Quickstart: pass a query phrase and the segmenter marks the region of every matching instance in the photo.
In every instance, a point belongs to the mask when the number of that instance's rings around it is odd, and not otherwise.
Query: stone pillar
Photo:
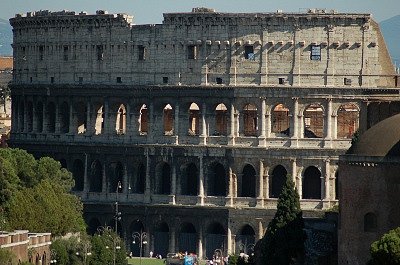
[[[264,147],[266,146],[266,108],[266,102],[265,98],[261,98],[261,108],[260,123],[260,127],[259,146]]]
[[[298,107],[299,109],[298,102],[298,98],[292,98],[293,100],[293,111],[292,115],[291,124],[292,125],[290,129],[291,133],[291,146],[296,147],[298,146],[299,130],[299,125],[300,117],[298,111],[299,113]]]
[[[154,105],[152,101],[151,101],[149,105],[149,115],[148,119],[149,119],[148,125],[147,140],[148,143],[152,143],[153,142],[153,138],[154,132],[153,132],[156,128],[156,126],[154,122]]]
[[[231,145],[235,145],[235,108],[232,102],[230,112],[230,130],[228,138],[228,144]]]
[[[150,201],[151,192],[150,175],[151,160],[150,156],[149,151],[148,149],[145,149],[146,161],[146,175],[145,186],[144,199],[145,203],[149,203]]]
[[[107,185],[106,168],[106,166],[107,162],[105,161],[103,162],[102,173],[102,192],[103,194],[107,192],[108,192]]]
[[[104,133],[105,135],[110,134],[111,130],[110,125],[111,127],[109,116],[109,103],[108,99],[105,99],[104,102],[104,116],[103,120],[104,128],[103,126],[104,132],[101,133]]]
[[[60,110],[59,105],[59,101],[58,99],[55,103],[55,132],[56,134],[60,133],[60,116],[59,114]]]
[[[264,183],[264,188],[263,190],[264,196],[267,200],[268,199],[270,198],[269,193],[269,180],[270,182],[269,175],[269,167],[265,167],[264,170],[264,175],[265,173],[264,178],[265,182]]]
[[[256,219],[258,222],[258,239],[261,239],[263,237],[264,233],[263,225],[262,222],[262,218],[256,218]]]
[[[204,102],[202,105],[201,128],[202,131],[201,132],[200,138],[201,140],[200,144],[205,145],[207,144],[207,133],[206,116],[206,105]]]
[[[76,133],[75,127],[74,124],[74,120],[73,105],[73,101],[71,98],[69,101],[69,128],[68,132],[69,134],[73,134]]]
[[[129,187],[128,176],[127,162],[125,160],[125,163],[123,165],[123,177],[122,186],[123,192],[121,193],[125,194],[128,194],[129,191],[128,190]]]
[[[91,105],[89,100],[86,104],[86,125],[85,127],[86,131],[86,135],[90,135],[94,134],[94,132],[95,128],[92,126],[91,119]]]
[[[326,133],[325,138],[325,142],[324,146],[327,147],[332,147],[332,107],[332,98],[328,98],[327,101],[327,110],[325,122],[325,129]]]
[[[324,183],[324,191],[325,189],[324,196],[324,200],[330,200],[330,166],[330,161],[331,160],[327,159],[325,161],[325,174]]]
[[[24,98],[24,114],[23,112],[24,118],[24,132],[29,132],[28,127],[28,116],[27,101],[25,96]]]
[[[260,160],[259,163],[259,176],[257,200],[257,206],[260,207],[264,207],[264,193],[263,195],[264,187],[264,165],[262,160]]]
[[[203,259],[203,226],[201,225],[199,225],[198,230],[198,244],[197,248],[198,250],[197,254],[198,252],[198,257],[199,259]]]
[[[233,243],[232,245],[232,234],[230,225],[230,221],[228,219],[227,239],[227,254],[230,255],[228,254],[233,254],[232,247]]]
[[[298,175],[297,172],[297,162],[296,158],[292,158],[291,160],[292,164],[292,178],[299,194],[299,198],[302,199],[302,179],[301,175]]]
[[[176,169],[175,162],[174,160],[172,164],[171,181],[171,195],[170,204],[176,205],[175,204],[176,188]]]
[[[172,225],[170,230],[170,234],[169,251],[171,253],[175,253],[175,249],[176,249],[175,245],[176,241],[176,230],[174,225]]]
[[[42,105],[42,133],[46,133],[48,132],[47,128],[48,130],[48,116],[50,115],[47,115],[47,101],[44,101]]]
[[[179,103],[176,103],[174,117],[174,130],[175,140],[175,144],[179,145]]]
[[[198,196],[198,200],[197,204],[204,205],[204,169],[203,160],[203,156],[199,156],[199,183],[198,188],[199,186]]]
[[[126,104],[125,122],[125,135],[132,135],[133,133],[133,131],[131,121],[130,108],[130,104],[128,101]]]
[[[229,168],[229,172],[228,190],[228,202],[227,200],[226,206],[233,207],[234,201],[233,203],[234,197],[234,176],[233,171],[231,165]]]
[[[85,157],[84,172],[84,186],[83,190],[84,192],[88,192],[90,190],[88,176],[88,157],[87,153],[84,153]]]

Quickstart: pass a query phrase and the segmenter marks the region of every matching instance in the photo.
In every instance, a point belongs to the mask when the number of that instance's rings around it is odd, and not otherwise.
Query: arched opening
[[[90,192],[101,192],[102,190],[102,184],[103,172],[101,163],[97,160],[96,160],[91,164],[90,175]]]
[[[122,104],[121,104],[118,109],[117,114],[115,129],[117,134],[125,134],[126,132],[126,109],[124,105]]]
[[[225,230],[221,224],[219,223],[213,223],[208,226],[207,230],[206,241],[206,257],[211,259],[213,256],[215,250],[218,249],[225,250],[225,237],[226,235]]]
[[[22,132],[24,131],[25,121],[25,106],[24,101],[22,101],[17,109],[18,113],[16,114],[19,120],[18,121],[18,128],[20,132]]]
[[[279,104],[274,107],[274,108],[272,112],[271,131],[271,132],[276,134],[276,136],[283,136],[285,137],[290,135],[290,124],[289,109],[283,104]]]
[[[47,105],[46,109],[47,125],[47,131],[50,133],[55,133],[55,131],[56,115],[55,117],[56,111],[55,105],[53,102],[49,102]]]
[[[131,242],[130,247],[131,253],[132,251],[133,256],[139,257],[140,255],[140,245],[145,240],[140,241],[140,236],[145,234],[142,233],[145,233],[145,229],[143,223],[139,220],[135,220],[137,221],[132,222],[130,226],[130,235],[128,235],[132,241]],[[142,256],[144,256],[144,252],[145,248],[143,243],[142,248]],[[148,243],[149,238],[147,234],[145,239]]]
[[[199,133],[199,125],[200,121],[199,116],[199,108],[197,104],[192,102],[189,108],[189,127],[188,131],[189,135],[198,135]],[[205,111],[204,109],[203,111]]]
[[[241,190],[240,197],[255,197],[256,195],[256,172],[253,166],[252,166],[248,164],[243,168],[242,174],[241,185]]]
[[[351,139],[352,138],[354,133],[358,130],[359,124],[359,112],[357,107],[353,104],[344,104],[339,107],[337,115],[337,138]]]
[[[116,193],[116,192],[118,188],[118,192],[122,192],[122,186],[121,186],[123,182],[124,169],[122,163],[118,161],[119,162],[114,162],[110,164],[110,168],[111,172],[109,182],[109,192]]]
[[[148,110],[146,105],[144,104],[143,104],[140,109],[140,113],[138,123],[139,121],[139,133],[142,135],[147,135],[148,131]]]
[[[182,173],[181,184],[181,194],[184,195],[196,196],[197,195],[198,187],[198,179],[199,175],[198,170],[195,164],[194,163],[190,163],[190,164],[185,165]]]
[[[156,227],[154,233],[154,253],[157,254],[162,255],[162,257],[166,257],[167,254],[169,249],[169,228],[167,224],[168,223],[163,222]]]
[[[287,179],[287,170],[282,165],[278,165],[273,169],[271,177],[270,190],[270,197],[273,198],[278,198],[282,191],[282,189]]]
[[[32,132],[33,130],[33,115],[34,111],[32,102],[30,101],[28,101],[27,106],[27,130],[28,132]]]
[[[43,264],[47,264],[47,256],[45,251],[42,255],[42,259],[41,263]]]
[[[60,164],[61,164],[61,168],[63,168],[68,169],[67,164],[67,163],[66,159],[63,158],[59,160]]]
[[[310,166],[305,170],[303,180],[303,186],[302,184],[303,189],[302,198],[305,199],[321,199],[321,173],[319,169],[314,166]]]
[[[304,137],[307,138],[323,138],[324,136],[324,112],[320,104],[311,104],[305,109],[304,114]]]
[[[227,181],[226,178],[226,173],[225,169],[223,165],[219,163],[216,163],[211,166],[210,174],[209,172],[208,191],[208,195],[211,196],[226,196],[226,185]]]
[[[174,132],[173,131],[174,125],[173,127],[174,119],[174,115],[172,107],[170,104],[168,104],[164,107],[163,112],[163,121],[164,135],[173,135]]]
[[[179,252],[197,253],[196,252],[196,250],[197,236],[195,227],[190,223],[182,223],[181,228],[179,236]]]
[[[374,213],[370,212],[364,215],[364,232],[376,232],[377,230],[377,217]]]
[[[74,190],[77,191],[83,191],[84,187],[84,165],[82,161],[78,159],[76,159],[73,163],[73,171],[72,169],[73,176],[75,183]]]
[[[94,235],[98,232],[98,228],[102,226],[101,225],[100,221],[96,218],[92,218],[89,222],[87,228],[87,232],[88,234],[93,236]]]
[[[87,128],[87,117],[86,112],[87,114],[87,109],[84,103],[83,102],[79,102],[75,104],[75,113],[74,117],[75,127],[77,131],[78,134],[82,134],[86,132]]]
[[[42,102],[38,102],[36,105],[36,132],[41,133],[43,130],[43,106]]]
[[[146,177],[146,169],[144,165],[139,163],[136,178],[136,182],[134,186],[135,188],[136,193],[143,194],[145,189]]]
[[[171,168],[168,163],[162,162],[156,166],[156,174],[155,193],[158,194],[166,194],[164,195],[170,194],[171,186]]]
[[[215,130],[214,135],[227,135],[228,119],[228,115],[226,106],[222,103],[218,104],[215,110]]]
[[[243,117],[244,131],[244,135],[247,136],[257,136],[258,125],[257,122],[257,109],[255,105],[251,104],[247,104],[243,109]]]
[[[69,119],[70,111],[68,103],[64,102],[63,102],[60,107],[59,112],[60,131],[62,133],[68,133],[69,129]]]
[[[255,241],[255,232],[253,228],[249,225],[244,225],[241,229],[238,235],[236,235],[236,249],[235,253],[244,253],[248,255],[250,255],[255,252],[254,251]]]
[[[98,135],[103,133],[104,128],[104,124],[105,120],[104,119],[105,117],[104,110],[103,106],[100,106],[97,110],[96,114],[95,125],[95,135]]]

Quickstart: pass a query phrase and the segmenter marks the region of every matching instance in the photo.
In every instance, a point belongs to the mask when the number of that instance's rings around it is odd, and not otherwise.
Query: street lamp
[[[82,256],[85,265],[87,264],[87,260],[88,256],[90,256],[93,254],[90,251],[90,244],[89,242],[85,242],[82,246],[83,246],[82,250],[83,258]],[[82,254],[80,252],[76,252],[76,255],[79,256]]]
[[[52,264],[56,264],[57,262],[57,258],[56,260],[57,256],[56,251],[53,249],[51,249],[50,252],[50,263]]]
[[[251,243],[250,244],[244,243],[240,242],[242,243],[239,243],[239,247],[241,251],[242,250],[244,251],[240,253],[243,253],[247,255],[255,253],[254,252],[254,250],[255,244]]]
[[[118,227],[118,221],[122,220],[121,219],[121,212],[119,212],[118,207],[118,201],[119,189],[123,188],[122,187],[122,185],[120,181],[118,181],[116,190],[116,194],[115,211],[115,217],[114,215],[115,223],[115,233],[118,234],[118,230],[117,225]]]
[[[116,233],[114,236],[111,234],[112,230],[111,227],[107,226],[103,227],[100,227],[98,228],[99,234],[100,237],[100,234],[105,234],[111,238],[112,240],[113,246],[113,264],[115,265],[116,263],[116,251],[122,248],[117,243],[118,237],[117,239],[118,235]],[[109,247],[110,246],[106,245],[105,249],[109,249]]]
[[[131,243],[136,244],[137,240],[140,245],[139,244],[140,253],[139,258],[140,256],[140,265],[142,264],[142,249],[143,245],[147,244],[146,237],[147,239],[147,234],[148,233],[140,231],[142,232],[138,233],[140,232],[135,232],[132,234],[133,242]]]

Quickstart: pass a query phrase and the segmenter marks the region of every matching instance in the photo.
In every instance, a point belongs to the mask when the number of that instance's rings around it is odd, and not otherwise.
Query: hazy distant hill
[[[5,20],[0,18],[0,55],[12,55],[12,49],[11,45],[12,41],[12,29],[10,25],[8,20]]]
[[[381,22],[380,25],[382,33],[383,34],[391,56],[394,62],[395,61],[396,62],[398,67],[399,67],[400,61],[400,15],[398,15]]]

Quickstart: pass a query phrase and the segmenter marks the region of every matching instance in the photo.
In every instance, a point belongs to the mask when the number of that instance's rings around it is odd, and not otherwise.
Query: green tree
[[[17,264],[15,257],[15,255],[10,251],[9,250],[0,248],[0,264],[13,264],[11,265]]]
[[[117,265],[123,265],[127,264],[126,254],[126,250],[125,245],[123,241],[115,232],[110,229],[105,229],[101,232],[91,238],[91,244],[92,248],[91,250],[92,254],[90,258],[89,265],[108,264],[113,264],[114,257]]]
[[[382,264],[389,265],[400,265],[400,227],[397,228],[386,233],[380,239],[372,243],[370,251],[371,255],[371,259],[369,264],[374,265],[378,265]]]
[[[261,248],[261,264],[285,265],[300,261],[304,256],[304,242],[306,238],[304,231],[303,232],[304,225],[301,208],[300,207],[299,196],[289,175],[278,200],[277,211],[273,219],[269,224],[266,233],[258,246]]]

